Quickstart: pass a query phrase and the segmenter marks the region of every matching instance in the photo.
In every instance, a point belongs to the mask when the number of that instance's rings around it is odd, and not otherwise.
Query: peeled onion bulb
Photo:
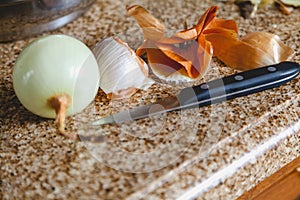
[[[87,46],[77,39],[64,35],[51,35],[36,39],[25,48],[18,57],[15,64],[13,74],[13,84],[15,92],[22,105],[34,114],[47,118],[55,118],[61,133],[70,136],[65,131],[65,117],[80,112],[89,105],[94,98],[99,88],[99,71],[97,62],[92,52]]]

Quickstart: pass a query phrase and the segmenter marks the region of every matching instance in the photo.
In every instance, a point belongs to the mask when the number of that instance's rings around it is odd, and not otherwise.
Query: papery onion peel
[[[136,51],[137,55],[147,54],[149,64],[154,73],[159,77],[168,80],[194,80],[202,77],[209,66],[211,61],[212,55],[216,56],[228,66],[240,70],[244,70],[256,68],[266,65],[274,64],[286,60],[290,59],[294,52],[291,48],[287,46],[281,41],[277,35],[264,32],[258,32],[250,33],[239,39],[237,23],[233,20],[227,20],[216,17],[218,6],[213,6],[207,9],[196,25],[191,28],[176,33],[170,37],[165,37],[163,33],[164,29],[162,24],[144,8],[138,5],[127,6],[127,11],[130,16],[134,17],[142,29],[144,36],[144,42]]]

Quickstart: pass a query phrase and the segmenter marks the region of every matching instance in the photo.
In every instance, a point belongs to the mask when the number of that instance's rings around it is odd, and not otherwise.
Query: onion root
[[[69,95],[65,94],[60,94],[49,98],[48,101],[48,105],[55,110],[56,114],[56,117],[55,122],[57,126],[60,133],[65,136],[74,140],[77,140],[77,135],[75,134],[70,134],[65,131],[65,127],[66,111],[71,102]]]

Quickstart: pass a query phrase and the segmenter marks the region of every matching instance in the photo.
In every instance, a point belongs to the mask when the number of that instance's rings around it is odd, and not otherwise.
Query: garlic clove
[[[145,90],[149,88],[154,82],[152,79],[148,78],[148,72],[149,72],[147,64],[139,57],[135,53],[128,45],[119,39],[115,37],[110,37],[104,39],[97,44],[93,50],[95,56],[97,60],[99,66],[100,76],[100,87],[108,96],[108,98],[125,98],[129,97],[135,93],[137,89],[141,89]]]

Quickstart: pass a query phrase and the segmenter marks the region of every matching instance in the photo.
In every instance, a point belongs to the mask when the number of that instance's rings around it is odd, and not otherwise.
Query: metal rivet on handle
[[[235,80],[240,81],[244,79],[244,77],[240,75],[236,75],[234,78]]]
[[[208,89],[210,87],[206,84],[202,84],[200,87],[202,88],[200,89]]]
[[[266,69],[270,72],[273,72],[277,70],[276,67],[271,66]]]

